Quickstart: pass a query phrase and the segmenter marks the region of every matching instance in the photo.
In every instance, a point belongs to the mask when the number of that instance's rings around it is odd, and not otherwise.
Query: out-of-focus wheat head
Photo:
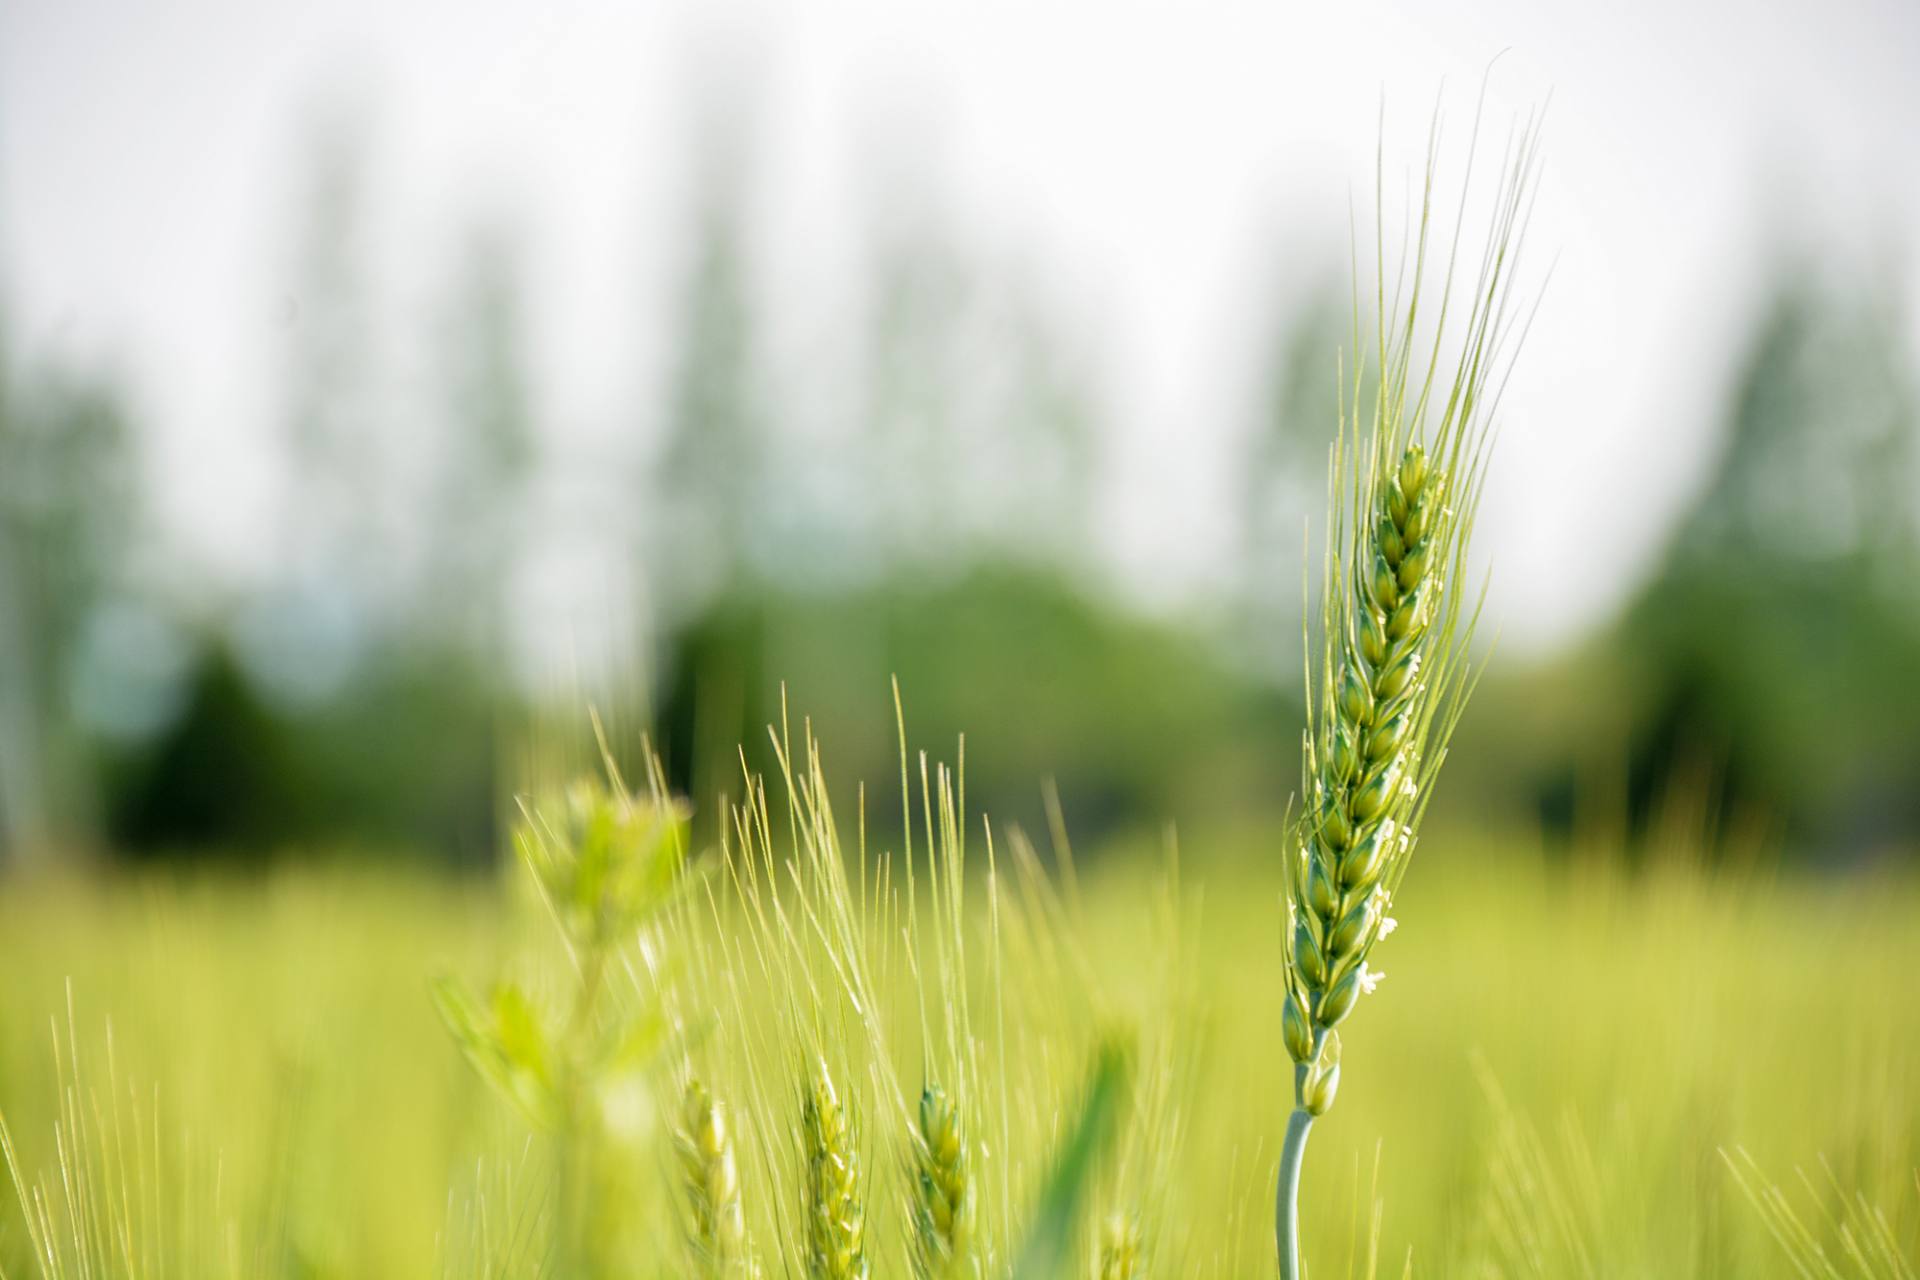
[[[806,1272],[810,1280],[863,1280],[871,1273],[866,1256],[866,1223],[863,1177],[857,1130],[852,1116],[839,1095],[825,1062],[820,1063],[802,1091],[801,1108],[805,1169],[804,1237]]]
[[[689,1234],[698,1274],[717,1278],[740,1274],[745,1252],[745,1225],[739,1177],[731,1134],[723,1106],[702,1083],[695,1081],[688,1084],[675,1137],[691,1220]]]
[[[913,1152],[915,1197],[912,1204],[916,1274],[926,1280],[951,1274],[964,1259],[971,1241],[974,1193],[965,1133],[956,1101],[941,1086],[929,1085],[922,1092]]]

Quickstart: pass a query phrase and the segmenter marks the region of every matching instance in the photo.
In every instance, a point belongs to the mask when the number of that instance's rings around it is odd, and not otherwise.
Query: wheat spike
[[[1363,369],[1343,391],[1340,431],[1331,462],[1328,549],[1317,664],[1309,669],[1309,721],[1303,749],[1303,812],[1289,839],[1283,1039],[1294,1066],[1295,1105],[1283,1144],[1276,1197],[1276,1234],[1283,1280],[1299,1277],[1297,1201],[1301,1163],[1309,1129],[1335,1102],[1342,1068],[1338,1027],[1381,978],[1367,963],[1374,946],[1395,927],[1388,910],[1412,853],[1424,807],[1470,686],[1467,652],[1473,615],[1463,608],[1467,546],[1479,500],[1490,420],[1524,324],[1509,301],[1538,150],[1531,126],[1513,135],[1477,275],[1463,291],[1465,316],[1454,310],[1460,228],[1447,248],[1432,338],[1423,328],[1438,122],[1436,118],[1417,235],[1400,281],[1389,291],[1382,231],[1371,402],[1362,410]]]
[[[1316,1116],[1331,1104],[1337,1084],[1337,1039],[1331,1033],[1377,980],[1365,960],[1383,933],[1391,929],[1389,881],[1409,857],[1436,697],[1447,687],[1428,675],[1454,638],[1445,627],[1458,611],[1438,612],[1449,585],[1440,565],[1454,561],[1465,528],[1447,505],[1448,472],[1430,465],[1425,450],[1416,442],[1403,449],[1394,467],[1374,475],[1368,489],[1366,536],[1342,576],[1350,625],[1341,639],[1339,665],[1328,674],[1330,715],[1309,760],[1310,815],[1299,834],[1306,874],[1292,907],[1290,990],[1282,1022],[1289,1053],[1307,1069],[1300,1102]]]
[[[1536,151],[1531,129],[1510,150],[1482,265],[1467,302],[1458,364],[1444,375],[1438,336],[1423,368],[1416,350],[1429,231],[1425,209],[1414,248],[1408,299],[1381,299],[1371,403],[1362,411],[1362,374],[1343,398],[1341,431],[1332,462],[1328,568],[1319,619],[1322,641],[1303,760],[1304,812],[1291,837],[1284,1040],[1296,1065],[1297,1102],[1314,1117],[1334,1101],[1339,1067],[1337,1027],[1380,979],[1366,964],[1373,947],[1395,926],[1388,909],[1412,852],[1425,802],[1468,689],[1466,647],[1473,625],[1463,605],[1467,546],[1478,505],[1489,418],[1517,338],[1508,298]],[[1454,287],[1455,242],[1438,303],[1443,331]]]
[[[806,1273],[810,1280],[863,1280],[870,1274],[865,1252],[865,1224],[861,1164],[854,1124],[824,1063],[820,1064],[802,1094],[802,1127],[806,1165],[805,1176],[804,1237]]]
[[[970,1242],[973,1212],[973,1193],[965,1134],[955,1101],[937,1084],[924,1089],[918,1110],[918,1128],[913,1152],[915,1168],[913,1212],[915,1231],[914,1263],[916,1275],[924,1280],[957,1274],[965,1260]]]
[[[687,1086],[679,1128],[675,1134],[691,1219],[691,1243],[700,1275],[716,1277],[738,1275],[745,1253],[745,1229],[738,1172],[724,1108],[697,1079]]]

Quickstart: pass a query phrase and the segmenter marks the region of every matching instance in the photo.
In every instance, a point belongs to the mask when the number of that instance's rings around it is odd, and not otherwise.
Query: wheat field
[[[1569,853],[1524,837],[1439,825],[1402,889],[1406,926],[1384,951],[1387,979],[1351,1031],[1341,1105],[1319,1128],[1301,1204],[1308,1274],[1512,1276],[1910,1276],[1920,1249],[1920,887],[1903,877],[1823,882],[1675,839]],[[518,865],[495,883],[385,874],[362,863],[243,879],[177,875],[12,885],[0,904],[0,1102],[23,1192],[0,1209],[0,1264],[6,1275],[313,1276],[557,1274],[539,1238],[553,1211],[545,1141],[471,1072],[434,1010],[433,981],[518,977],[537,1006],[559,1005],[568,981]],[[971,1009],[977,1236],[1015,1242],[1035,1217],[1093,1045],[1120,1029],[1134,1048],[1117,1134],[1082,1195],[1061,1267],[1071,1274],[1270,1275],[1273,1171],[1291,1100],[1291,1063],[1281,1038],[1282,870],[1276,829],[1211,829],[1087,850],[1041,874],[976,816],[952,816],[972,832],[950,935],[938,887],[876,916],[877,935],[960,938],[967,990],[928,996],[929,974],[880,959],[862,981],[895,1033],[877,1045],[833,992],[805,1047],[755,962],[736,912],[742,885],[711,873],[671,925],[616,966],[633,1001],[656,983],[693,991],[713,1016],[623,1086],[617,1124],[632,1155],[614,1198],[633,1274],[688,1274],[687,1212],[673,1134],[689,1067],[726,1099],[745,1225],[760,1274],[800,1274],[798,1099],[815,1054],[860,1116],[871,1274],[906,1274],[913,1234],[906,1120],[890,1116],[886,1079],[916,1098],[936,1059],[949,995]],[[846,902],[904,902],[900,847],[841,811]],[[57,1256],[38,1255],[21,1206],[47,1209]],[[920,849],[948,840],[937,788]],[[805,833],[772,821],[766,834],[775,860]]]

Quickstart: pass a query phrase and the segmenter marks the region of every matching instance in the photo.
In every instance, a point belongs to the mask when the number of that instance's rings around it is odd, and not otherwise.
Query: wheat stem
[[[1298,1191],[1306,1144],[1314,1117],[1303,1108],[1296,1108],[1290,1115],[1281,1153],[1276,1198],[1276,1237],[1279,1243],[1279,1263],[1282,1280],[1299,1280],[1298,1245],[1299,1237],[1298,1214]]]

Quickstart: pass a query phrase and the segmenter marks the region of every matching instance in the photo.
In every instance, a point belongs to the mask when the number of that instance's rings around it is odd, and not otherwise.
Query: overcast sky
[[[1367,198],[1382,95],[1389,162],[1415,165],[1441,82],[1460,143],[1484,67],[1504,49],[1490,85],[1494,121],[1552,100],[1534,253],[1556,272],[1506,407],[1482,542],[1498,548],[1494,612],[1505,636],[1532,646],[1572,634],[1625,591],[1710,459],[1712,415],[1774,249],[1791,241],[1837,263],[1891,265],[1913,283],[1920,214],[1920,5],[1904,0],[1549,5],[1533,0],[1330,4],[988,0],[673,4],[459,0],[9,0],[0,7],[0,275],[14,357],[101,361],[124,377],[153,425],[168,528],[192,562],[242,574],[276,495],[268,433],[279,420],[293,203],[303,140],[326,104],[353,103],[370,129],[369,188],[387,342],[424,323],[449,268],[448,238],[479,210],[511,218],[531,244],[540,403],[555,432],[585,440],[625,431],[663,364],[696,103],[724,75],[748,103],[757,245],[777,356],[797,368],[843,297],[882,187],[910,181],[970,250],[1020,271],[1049,301],[1100,378],[1117,431],[1102,530],[1116,565],[1154,599],[1209,581],[1229,535],[1225,441],[1245,427],[1274,293],[1315,283],[1289,267],[1345,246],[1349,197]]]

